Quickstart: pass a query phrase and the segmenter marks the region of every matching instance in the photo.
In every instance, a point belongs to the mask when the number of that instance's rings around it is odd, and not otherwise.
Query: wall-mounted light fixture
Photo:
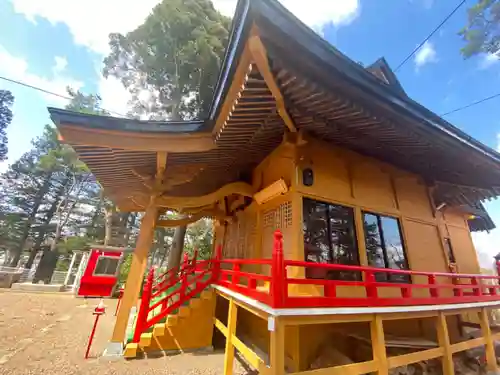
[[[312,169],[313,168],[306,168],[302,170],[302,182],[304,186],[312,186],[314,182],[314,173]]]
[[[260,205],[265,203],[289,191],[287,185],[283,179],[280,179],[256,193],[255,193],[253,197],[256,202]]]

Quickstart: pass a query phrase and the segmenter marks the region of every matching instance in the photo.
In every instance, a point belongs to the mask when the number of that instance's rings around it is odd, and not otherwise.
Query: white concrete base
[[[53,284],[55,285],[47,284],[42,284],[22,283],[14,283],[11,288],[12,290],[17,291],[29,292],[42,293],[57,293],[65,291],[65,286],[61,284]]]
[[[122,343],[112,342],[108,342],[107,346],[104,352],[103,351],[103,356],[107,359],[122,359],[123,357],[123,345]]]

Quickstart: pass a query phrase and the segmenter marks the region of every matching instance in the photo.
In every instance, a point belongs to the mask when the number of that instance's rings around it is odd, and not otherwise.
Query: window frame
[[[120,267],[120,263],[121,257],[118,257],[106,255],[100,255],[97,259],[94,268],[92,275],[92,276],[97,277],[117,277]],[[102,259],[107,259],[116,260],[117,264],[116,269],[114,274],[104,273],[97,273],[97,269],[98,265],[101,260]],[[106,269],[104,270],[107,270],[107,266]]]
[[[377,218],[377,229],[380,236],[381,247],[385,266],[384,268],[390,270],[397,270],[397,269],[389,267],[389,259],[387,253],[386,239],[385,238],[382,222],[382,218],[384,217],[396,220],[398,227],[398,231],[401,242],[402,249],[404,261],[405,266],[407,271],[411,270],[409,265],[407,253],[406,248],[406,242],[403,234],[401,218],[400,217],[384,214],[362,209],[361,214],[363,230],[363,238],[365,246],[365,252],[366,250],[366,243],[365,220],[365,215],[371,215]],[[407,280],[392,280],[393,274],[389,273],[385,273],[387,280],[382,282],[405,283],[413,283],[412,278],[409,274]],[[373,267],[369,263],[367,258],[367,263],[369,267]]]
[[[326,264],[338,264],[350,266],[361,266],[361,260],[358,237],[359,231],[356,224],[356,207],[336,202],[331,202],[319,199],[311,196],[303,195],[302,198],[302,207],[304,207],[305,199],[320,205],[325,205],[325,215],[327,225],[326,229],[328,237],[325,242],[327,243],[329,248],[328,253],[328,257],[330,260],[326,262],[313,262],[311,263]],[[332,260],[335,259],[332,238],[332,232],[331,223],[330,206],[340,207],[343,209],[349,210],[352,226],[352,234],[353,253],[355,256],[355,260],[354,264],[336,263]],[[348,279],[343,278],[333,279],[331,280],[350,281],[354,282],[363,280],[360,272],[352,271],[343,271],[348,272],[354,276]],[[308,252],[306,248],[307,244],[304,238],[303,240],[303,252],[305,261],[308,262]],[[302,208],[302,233],[304,237],[305,231],[304,223],[305,224],[304,208]],[[306,278],[317,279],[322,279],[317,277],[308,276],[306,271]],[[324,279],[328,279],[325,275]]]

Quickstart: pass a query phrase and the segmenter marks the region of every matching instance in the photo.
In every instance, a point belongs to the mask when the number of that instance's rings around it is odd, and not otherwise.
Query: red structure
[[[77,294],[78,296],[89,297],[107,297],[111,296],[118,281],[118,276],[119,270],[125,249],[112,249],[114,250],[94,248],[92,249],[84,272],[81,278]]]
[[[152,268],[143,289],[133,342],[138,342],[141,334],[210,285],[217,285],[251,298],[271,308],[322,308],[407,306],[457,304],[496,301],[500,300],[500,276],[468,274],[410,271],[393,269],[287,260],[283,258],[283,237],[280,231],[275,232],[272,259],[221,259],[221,246],[216,248],[215,256],[212,260],[197,261],[195,254],[192,260],[185,258],[179,270],[173,269],[156,277]],[[288,277],[287,270],[293,267],[306,269],[311,268],[329,271],[339,271],[360,275],[357,281],[297,278]],[[318,285],[324,288],[323,296],[289,295],[289,285]],[[337,297],[337,287],[354,286],[364,290],[363,296]],[[270,270],[269,274],[245,272],[240,269],[246,265],[264,267]],[[412,283],[377,281],[387,274],[398,275],[401,280],[411,279]],[[154,309],[160,309],[158,313],[150,314]]]

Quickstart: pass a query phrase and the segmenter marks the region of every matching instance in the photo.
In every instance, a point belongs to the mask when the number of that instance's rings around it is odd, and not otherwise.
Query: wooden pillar
[[[269,323],[270,335],[270,367],[272,375],[285,375],[285,327],[279,317],[271,317],[273,323]]]
[[[142,221],[135,251],[132,255],[132,260],[130,269],[120,306],[117,316],[110,344],[108,348],[110,352],[116,353],[118,342],[121,346],[124,341],[130,310],[137,302],[146,268],[148,255],[153,239],[155,224],[158,214],[158,207],[156,206],[155,197],[151,197],[150,201]],[[112,349],[112,344],[115,344]]]
[[[488,371],[495,372],[498,370],[495,351],[494,343],[491,332],[488,315],[486,308],[482,307],[479,313],[480,322],[482,334],[485,340],[485,347],[487,366]]]
[[[370,323],[371,341],[372,343],[373,359],[378,362],[378,368],[377,375],[388,375],[388,365],[386,349],[384,332],[382,319],[380,315],[375,315]]]
[[[234,353],[233,337],[236,333],[237,319],[237,306],[233,299],[230,299],[229,306],[228,319],[228,323],[226,341],[224,363],[224,375],[233,375]]]
[[[446,318],[443,312],[439,312],[439,314],[436,318],[436,328],[439,347],[443,348],[442,366],[442,370],[444,375],[454,375],[454,366],[450,344],[449,334],[447,324]]]

